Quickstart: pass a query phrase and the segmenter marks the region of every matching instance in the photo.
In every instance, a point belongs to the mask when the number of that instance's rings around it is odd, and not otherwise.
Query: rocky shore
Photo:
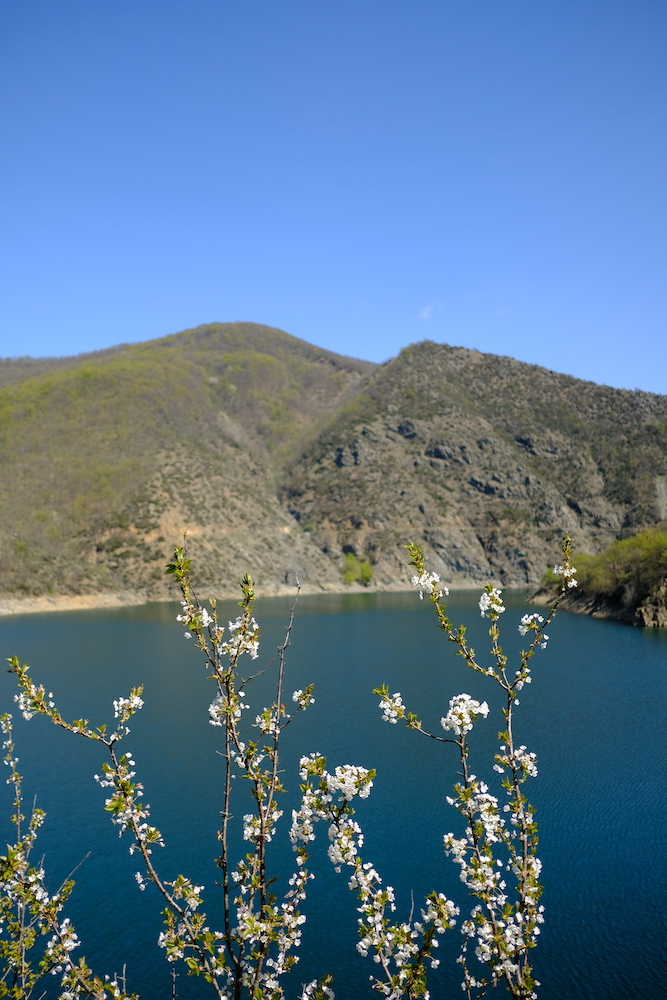
[[[576,591],[568,593],[564,598],[560,606],[564,610],[580,614],[586,614],[598,619],[605,619],[617,621],[637,627],[650,627],[667,628],[667,580],[664,580],[652,593],[639,604],[629,604],[603,596],[597,595],[580,594]],[[549,588],[541,588],[531,598],[531,603],[547,606],[554,600],[554,591]]]

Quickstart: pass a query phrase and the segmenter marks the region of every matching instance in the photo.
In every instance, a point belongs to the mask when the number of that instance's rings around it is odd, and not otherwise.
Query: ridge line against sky
[[[667,5],[661,0],[482,0],[470,5],[451,0],[342,0],[328,7],[303,0],[195,0],[187,6],[156,0],[102,4],[24,0],[0,6],[0,106],[7,153],[0,163],[0,356],[64,356],[147,340],[210,322],[242,320],[271,325],[338,354],[384,362],[410,343],[428,339],[510,357],[601,384],[667,393],[667,59]]]

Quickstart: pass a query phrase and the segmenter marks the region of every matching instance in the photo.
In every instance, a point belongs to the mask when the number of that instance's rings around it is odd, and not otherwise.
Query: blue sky
[[[199,0],[4,0],[0,6],[0,108],[4,151],[0,161],[0,356],[64,355],[157,337],[209,321],[250,320],[275,326],[339,353],[380,361],[423,338],[512,356],[604,384],[667,393],[667,4],[660,0]]]

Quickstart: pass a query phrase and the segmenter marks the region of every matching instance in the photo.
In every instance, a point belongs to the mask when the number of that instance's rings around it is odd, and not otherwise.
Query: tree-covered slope
[[[626,539],[617,540],[600,553],[593,555],[582,554],[575,558],[577,587],[568,591],[563,606],[569,610],[622,621],[635,625],[654,627],[667,627],[667,520],[653,530],[648,530]],[[539,595],[541,601],[548,603],[557,591],[560,582],[550,572],[545,575]]]

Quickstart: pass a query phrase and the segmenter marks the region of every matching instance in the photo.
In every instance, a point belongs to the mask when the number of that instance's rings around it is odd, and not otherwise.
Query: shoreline
[[[597,620],[615,621],[632,627],[647,628],[667,628],[667,604],[665,600],[667,593],[667,585],[663,585],[663,595],[653,594],[653,600],[646,600],[641,604],[624,605],[599,595],[566,594],[561,603],[560,608],[565,611],[589,616]],[[532,597],[530,602],[539,606],[549,606],[553,598],[553,593],[542,587]]]
[[[87,610],[142,606],[154,603],[171,603],[178,604],[181,598],[180,593],[158,595],[143,591],[98,592],[81,595],[49,595],[18,597],[13,595],[0,595],[0,618],[8,616],[78,610]],[[302,585],[299,592],[303,595],[333,593],[379,592],[380,588],[364,588],[359,585],[341,586],[312,586]],[[295,596],[296,587],[287,585],[275,585],[262,588],[257,597]],[[239,595],[238,588],[220,588],[215,591],[215,599],[219,601],[237,600]],[[395,589],[410,590],[409,586]]]
[[[134,606],[145,604],[152,600],[145,593],[134,591],[124,591],[120,592],[103,592],[81,595],[50,595],[18,597],[13,595],[0,596],[0,616],[63,611]],[[167,597],[167,601],[173,598]]]
[[[141,590],[125,590],[121,591],[103,591],[79,595],[46,595],[34,596],[0,595],[0,618],[8,616],[80,610],[88,610],[140,606],[152,603],[179,603],[181,592],[161,595]],[[372,585],[368,588],[358,584],[347,585],[342,583],[330,583],[323,585],[301,584],[300,595],[409,592],[415,590],[410,583],[402,582],[389,586]],[[295,596],[297,587],[288,584],[256,585],[257,598]],[[221,587],[214,592],[217,601],[238,600],[238,587]],[[452,591],[482,589],[484,584],[474,581],[456,581],[448,585]],[[505,587],[509,590],[518,588]]]

